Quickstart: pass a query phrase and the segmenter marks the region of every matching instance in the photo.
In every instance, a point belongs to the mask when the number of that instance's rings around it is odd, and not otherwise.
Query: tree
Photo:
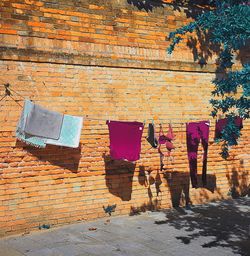
[[[249,47],[250,37],[250,1],[242,0],[218,0],[214,1],[210,1],[210,8],[201,13],[195,20],[169,34],[170,44],[168,51],[171,55],[175,48],[184,38],[184,36],[192,36],[194,33],[199,36],[203,35],[208,38],[209,44],[215,46],[219,49],[217,65],[217,77],[212,81],[216,88],[212,92],[212,98],[210,102],[213,108],[211,114],[214,118],[221,113],[225,115],[228,119],[227,125],[222,132],[222,136],[220,140],[222,143],[222,157],[226,159],[229,155],[229,150],[230,146],[237,145],[237,141],[241,134],[239,128],[235,124],[234,120],[235,116],[239,116],[245,119],[249,119],[250,103],[250,59],[245,59],[240,66],[236,64],[235,59],[241,55]]]

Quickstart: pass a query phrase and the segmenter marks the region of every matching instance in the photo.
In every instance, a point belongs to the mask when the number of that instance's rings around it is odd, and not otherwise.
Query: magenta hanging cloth
[[[105,122],[107,123],[109,129],[110,145],[110,157],[116,160],[122,160],[135,161],[139,159],[140,158],[141,144],[141,140],[144,126],[143,123],[137,122],[110,121]]]
[[[226,125],[227,125],[228,121],[228,119],[226,118],[222,119],[220,119],[216,121],[215,132],[215,139],[220,139],[222,136],[222,132]],[[234,122],[236,126],[240,129],[244,128],[243,127],[243,119],[241,117],[237,116],[235,117],[234,118]]]

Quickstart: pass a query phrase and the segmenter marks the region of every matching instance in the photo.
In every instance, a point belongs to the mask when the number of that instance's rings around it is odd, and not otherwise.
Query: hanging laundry
[[[35,146],[36,147],[45,148],[46,144],[45,143],[45,139],[43,138],[38,137],[25,133],[24,129],[25,127],[26,120],[31,111],[34,106],[34,105],[31,101],[27,100],[25,100],[25,101],[22,113],[17,126],[16,133],[16,137],[20,140],[24,142],[29,145]]]
[[[46,139],[46,144],[50,144],[60,146],[64,146],[69,147],[76,148],[79,146],[81,131],[82,130],[83,118],[81,117],[66,115],[64,115],[60,136],[58,140],[48,139]]]
[[[172,140],[173,140],[175,136],[174,136],[172,127],[169,123],[169,129],[167,135],[164,134],[162,127],[162,125],[160,125],[159,139],[159,143],[160,145],[165,144],[166,148],[167,148],[169,152],[168,156],[170,154],[171,150],[173,150],[175,147],[172,142]],[[159,150],[160,148],[162,146],[159,146]]]
[[[45,148],[47,144],[77,148],[79,145],[80,138],[83,120],[83,118],[81,117],[66,115],[61,119],[61,114],[54,112],[48,111],[37,105],[34,104],[29,100],[25,100],[24,108],[17,127],[16,134],[17,138],[22,141],[28,144],[36,147]],[[29,131],[33,133],[39,134],[42,136],[35,136],[26,132],[26,127],[28,132]],[[59,135],[58,139],[51,139],[50,137],[56,137],[59,130]],[[57,123],[55,125],[51,125],[50,123],[55,121]],[[43,127],[44,124],[48,124],[47,128]],[[38,123],[42,126],[37,128]],[[51,128],[51,133],[47,130]],[[43,137],[48,135],[49,137]],[[37,120],[38,122],[34,124]]]
[[[161,124],[160,126],[159,136],[158,140],[159,144],[165,144],[167,140],[167,138],[164,134],[163,129]]]
[[[155,134],[155,130],[154,125],[153,123],[149,123],[148,128],[148,133],[147,140],[149,143],[153,148],[157,148],[158,144],[158,141]]]
[[[113,159],[118,160],[122,160],[135,161],[139,159],[140,158],[141,144],[141,139],[143,131],[144,126],[143,123],[137,122],[132,122],[112,121],[108,121],[106,122],[107,124],[109,129],[110,145],[110,155]]]
[[[167,149],[168,149],[169,152],[171,152],[171,150],[175,149],[175,147],[172,142],[172,139],[173,141],[175,137],[173,131],[171,124],[169,124],[169,128],[168,132],[166,136],[167,140],[165,144]]]
[[[175,147],[172,142],[167,140],[165,144],[167,149],[169,152],[170,154],[171,150],[175,149]]]
[[[215,139],[220,139],[222,136],[222,132],[226,125],[227,125],[228,121],[228,119],[226,118],[222,119],[220,119],[216,121],[215,130]],[[238,116],[236,117],[234,117],[234,122],[237,127],[241,130],[243,127],[243,119]]]
[[[32,135],[46,138],[51,139],[59,139],[60,136],[63,119],[63,115],[57,112],[51,111],[44,108],[36,104],[33,104],[33,106],[26,120],[25,127],[24,129],[25,133]]]
[[[208,145],[209,133],[209,128],[210,124],[209,121],[201,121],[199,122],[195,122],[187,123],[186,125],[187,147],[189,164],[192,187],[197,188],[198,184],[197,177],[197,155],[200,139],[204,150],[203,157],[202,179],[203,185],[204,186],[206,185],[206,181],[207,161]]]
[[[169,124],[169,128],[168,132],[166,136],[169,141],[175,140],[173,139],[175,138],[171,124]]]
[[[162,125],[160,125],[159,140],[159,144],[158,151],[160,155],[160,170],[162,171],[164,168],[164,157],[167,156],[169,157],[172,150],[176,148],[175,147],[172,142],[175,136],[174,136],[172,127],[169,123],[169,129],[167,135],[164,134],[163,130]],[[167,153],[163,153],[162,148],[161,150],[161,145],[165,145],[168,151]]]

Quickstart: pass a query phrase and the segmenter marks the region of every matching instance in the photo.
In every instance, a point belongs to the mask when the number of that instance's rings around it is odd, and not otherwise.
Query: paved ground
[[[250,255],[250,197],[234,200],[230,200],[217,203],[211,203],[207,205],[193,207],[189,209],[180,208],[159,212],[147,212],[135,216],[117,217],[113,217],[96,221],[65,226],[44,231],[35,232],[28,235],[8,238],[0,240],[0,256],[92,256],[96,255],[109,256],[143,256],[158,256],[162,255],[167,256],[228,256],[242,255],[246,256]],[[89,230],[92,228],[96,228],[96,230]]]

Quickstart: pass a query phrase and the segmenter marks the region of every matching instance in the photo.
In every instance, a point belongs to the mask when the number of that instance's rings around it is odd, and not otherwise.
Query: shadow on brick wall
[[[189,173],[183,172],[174,171],[166,172],[164,174],[165,181],[166,180],[169,187],[170,194],[173,208],[174,207],[178,207],[181,205],[189,205],[191,202],[189,192],[190,182],[190,178]]]
[[[159,170],[157,170],[156,175],[152,175],[152,170],[150,169],[146,170],[144,166],[139,166],[138,180],[139,184],[143,186],[147,189],[148,201],[148,202],[141,205],[137,207],[138,206],[131,206],[130,211],[130,215],[136,215],[140,213],[140,212],[144,212],[148,210],[153,211],[160,209],[161,204],[161,200],[159,196],[161,192],[161,188],[162,181],[159,172]],[[156,198],[153,198],[153,194],[152,189],[156,192]]]
[[[171,197],[172,205],[173,207],[186,206],[192,204],[191,200],[190,199],[190,190],[189,192],[190,184],[190,176],[189,172],[183,172],[174,171],[170,172],[166,172],[164,173],[164,177],[166,180],[169,187],[169,189]],[[202,186],[202,175],[198,173],[197,177],[198,183],[198,188],[203,188],[208,190],[213,193],[215,193],[214,192],[216,188],[216,176],[214,175],[207,174],[207,182],[206,186]]]
[[[136,7],[140,10],[144,10],[148,12],[153,10],[155,8],[159,7],[163,7],[164,2],[160,0],[143,0],[145,1],[141,0],[127,0],[128,3]]]
[[[196,18],[209,8],[213,7],[214,3],[208,0],[173,0],[171,4],[170,3],[166,4],[166,1],[162,0],[127,0],[128,4],[130,4],[142,11],[151,12],[155,9],[159,8],[163,10],[167,5],[172,7],[172,10],[179,12],[184,12],[187,18],[191,18],[195,20]],[[198,31],[195,36],[190,36],[187,41],[187,45],[190,49],[193,55],[193,60],[197,62],[202,67],[207,64],[208,60],[215,54],[219,54],[221,50],[219,45],[217,45],[208,40],[210,36],[209,33],[202,33]],[[171,21],[171,25],[176,25],[178,21],[174,20],[168,21],[166,19],[166,23]],[[166,11],[166,17],[168,14],[172,16],[175,14],[174,13],[170,14]],[[168,34],[166,31],[166,41],[168,41]],[[173,31],[176,29],[172,29]]]
[[[166,182],[162,182],[161,176],[158,170],[154,176],[151,174],[151,170],[145,171],[144,167],[140,165],[139,170],[138,181],[141,185],[146,187],[148,192],[148,202],[136,207],[132,206],[130,210],[130,215],[135,215],[148,210],[159,210],[161,207],[161,201],[159,198],[161,191],[161,184],[167,184],[170,194],[172,205],[174,208],[178,208],[181,206],[188,206],[192,204],[192,202],[190,199],[190,176],[189,172],[167,171],[163,174],[163,178]],[[209,195],[206,195],[206,191],[211,191],[209,192],[214,193],[216,189],[216,176],[214,175],[207,174],[207,182],[206,186],[202,186],[202,175],[198,173],[197,177],[198,183],[198,188],[203,188],[204,190],[202,196],[209,200]],[[155,186],[156,196],[157,197],[153,198],[152,187]]]
[[[16,143],[16,147],[21,147],[33,156],[35,156],[39,161],[40,162],[35,161],[34,165],[55,165],[61,167],[61,168],[69,170],[75,173],[77,173],[81,156],[81,151],[82,145],[80,144],[78,148],[72,148],[57,146],[47,145],[46,148],[36,148],[31,146],[27,146],[27,145],[17,140]],[[35,160],[31,160],[29,161],[33,161]],[[30,160],[25,160],[28,161]]]
[[[227,172],[226,176],[228,180],[229,186],[230,188],[229,193],[232,198],[240,198],[238,197],[249,195],[250,197],[250,185],[248,175],[248,171],[245,169],[244,164],[244,160],[242,159],[241,158],[239,167],[237,168],[234,166],[227,166]]]
[[[162,9],[162,10],[166,9],[166,6],[171,6],[171,9],[176,12],[184,12],[186,17],[186,18],[196,20],[198,16],[207,11],[208,11],[216,5],[216,1],[206,0],[172,0],[171,3],[165,3],[170,1],[158,0],[127,0],[128,4],[129,4],[137,8],[138,10],[147,12],[147,13],[151,12],[155,9]],[[211,36],[209,32],[204,32],[197,30],[194,35],[188,37],[186,45],[191,51],[193,56],[193,60],[198,63],[203,68],[214,55],[219,56],[222,49],[220,45],[210,41]],[[239,52],[236,58],[238,60],[243,64],[249,63],[250,55],[249,56],[250,46],[250,40]],[[175,20],[166,20],[166,23],[171,21],[171,25],[178,27],[178,18]],[[217,68],[216,72],[220,75],[225,73],[225,71]],[[167,10],[166,15],[174,16],[176,14],[174,12],[172,13]],[[166,30],[166,41],[170,41],[168,38],[169,34]],[[173,27],[172,32],[176,31]]]
[[[140,10],[144,10],[148,12],[154,11],[153,10],[153,9],[161,7],[162,8],[166,6],[166,5],[170,5],[173,6],[174,10],[181,10],[181,7],[185,7],[184,11],[187,15],[187,17],[196,17],[204,11],[204,6],[207,6],[208,2],[211,6],[211,1],[207,0],[172,0],[172,3],[167,3],[167,1],[161,0],[127,0],[128,4],[130,4],[136,7]]]
[[[110,193],[118,197],[123,201],[130,201],[131,199],[132,189],[132,185],[135,167],[137,165],[131,162],[120,160],[114,160],[108,155],[103,154],[103,158],[105,166],[105,175],[106,185],[109,190]]]
[[[142,204],[142,205],[137,207],[133,206],[130,207],[130,211],[129,215],[131,216],[138,215],[142,212],[151,211],[155,211],[159,210],[161,205],[161,201],[158,199],[156,198],[147,203]]]
[[[138,180],[139,184],[148,188],[148,196],[150,200],[152,197],[152,193],[151,188],[152,184],[155,188],[156,194],[158,197],[162,189],[160,187],[162,183],[161,177],[159,173],[159,170],[156,171],[156,175],[154,176],[152,175],[152,171],[151,169],[145,170],[145,167],[143,166],[139,166]]]

